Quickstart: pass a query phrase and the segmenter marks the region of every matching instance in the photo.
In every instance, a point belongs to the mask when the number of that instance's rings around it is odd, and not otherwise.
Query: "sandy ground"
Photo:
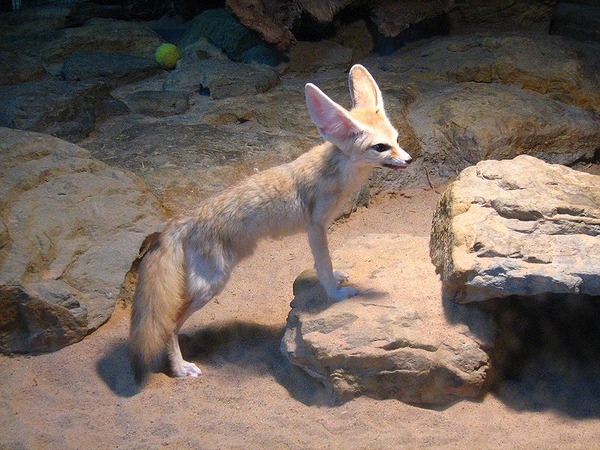
[[[361,397],[337,406],[328,396],[325,389],[298,369],[291,366],[278,350],[292,296],[291,286],[296,275],[313,264],[304,234],[277,241],[266,241],[236,269],[225,292],[187,322],[182,338],[184,353],[204,370],[198,379],[172,379],[161,373],[153,374],[141,393],[133,386],[126,356],[129,308],[118,307],[110,321],[82,342],[48,355],[0,357],[0,448],[308,448],[582,448],[600,448],[600,391],[578,391],[585,408],[574,400],[564,382],[544,387],[541,398],[534,382],[509,382],[477,401],[458,401],[444,408],[428,409],[391,400],[377,400]],[[397,195],[380,195],[368,209],[363,209],[333,227],[330,237],[332,249],[339,248],[347,238],[370,232],[406,233],[415,236],[428,236],[431,219],[439,194],[430,189],[416,188]],[[437,283],[437,279],[423,279],[423,283]],[[408,276],[424,276],[407,270]]]

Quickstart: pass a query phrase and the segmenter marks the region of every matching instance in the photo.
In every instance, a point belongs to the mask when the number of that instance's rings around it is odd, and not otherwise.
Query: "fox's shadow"
[[[254,323],[235,321],[223,325],[207,327],[190,335],[180,335],[180,344],[184,355],[195,361],[199,361],[201,366],[216,366],[235,365],[245,371],[260,375],[272,375],[279,384],[286,388],[292,397],[307,405],[322,405],[334,403],[325,387],[299,368],[291,364],[280,350],[280,344],[284,334],[285,326],[267,326]]]
[[[125,342],[119,342],[111,347],[108,351],[96,364],[96,371],[105,384],[117,395],[121,397],[131,397],[139,393],[140,388],[134,381],[128,357],[128,344]]]
[[[276,381],[286,388],[292,397],[306,405],[333,405],[335,401],[324,386],[300,369],[290,363],[280,350],[280,344],[285,330],[284,326],[268,326],[247,322],[236,321],[203,328],[197,331],[180,334],[179,339],[184,358],[199,364],[201,368],[209,366],[218,367],[232,365],[240,367],[243,371],[260,375],[272,375]],[[127,355],[129,345],[123,342],[115,345],[98,361],[96,368],[99,375],[111,390],[117,395],[123,397],[131,397],[139,393],[140,389],[134,382]]]

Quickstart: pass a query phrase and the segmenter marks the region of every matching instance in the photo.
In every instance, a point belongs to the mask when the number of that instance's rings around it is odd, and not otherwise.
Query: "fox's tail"
[[[181,246],[166,242],[161,238],[144,257],[140,265],[138,282],[133,302],[131,320],[129,355],[135,382],[142,385],[152,364],[164,351],[167,340],[174,331],[177,318],[177,314],[182,302],[184,271],[183,257]]]

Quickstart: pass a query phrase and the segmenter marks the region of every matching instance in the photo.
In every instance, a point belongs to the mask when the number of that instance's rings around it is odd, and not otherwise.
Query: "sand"
[[[34,356],[0,356],[0,448],[300,448],[412,448],[600,448],[600,392],[585,389],[585,409],[569,396],[572,392],[562,383],[540,389],[524,382],[506,383],[480,399],[457,401],[443,408],[430,409],[395,401],[360,397],[343,404],[333,402],[324,388],[300,370],[291,366],[278,350],[292,296],[292,282],[301,271],[313,265],[304,234],[280,240],[263,242],[252,257],[237,267],[225,291],[186,323],[182,338],[184,354],[203,369],[202,377],[194,379],[173,379],[162,373],[151,374],[148,384],[139,392],[133,384],[126,356],[126,342],[130,309],[119,305],[109,322],[83,341],[54,353]],[[377,197],[371,206],[334,225],[330,235],[330,248],[340,247],[347,238],[371,232],[403,233],[426,237],[439,193],[429,188],[415,188],[399,194],[384,194]],[[422,276],[407,270],[407,276]]]

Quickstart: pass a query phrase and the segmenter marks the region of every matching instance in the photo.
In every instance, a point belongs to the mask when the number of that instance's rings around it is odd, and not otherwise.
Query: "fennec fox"
[[[354,65],[350,72],[349,79],[353,108],[349,111],[334,102],[313,84],[306,84],[305,93],[309,114],[326,142],[312,149],[292,162],[261,172],[203,202],[190,216],[175,218],[171,221],[142,261],[132,309],[130,340],[130,356],[136,382],[143,382],[151,364],[166,348],[172,377],[199,376],[201,372],[197,365],[183,360],[178,341],[178,332],[189,317],[222,291],[236,262],[251,254],[258,240],[266,236],[282,236],[306,229],[320,282],[330,298],[340,300],[356,295],[356,289],[339,285],[348,278],[346,274],[333,271],[327,241],[327,229],[354,192],[364,184],[375,167],[405,169],[412,159],[397,143],[398,134],[389,121],[384,111],[381,92],[369,72],[362,65]]]

